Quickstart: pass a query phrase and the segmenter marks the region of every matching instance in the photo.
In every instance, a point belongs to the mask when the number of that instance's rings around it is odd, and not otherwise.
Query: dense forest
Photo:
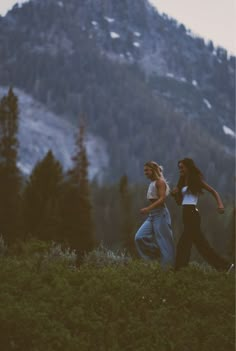
[[[130,254],[135,256],[134,237],[136,230],[144,219],[139,214],[139,208],[143,207],[145,200],[146,184],[143,182],[131,184],[125,173],[118,181],[111,184],[99,184],[95,181],[88,181],[88,160],[84,140],[86,133],[86,126],[82,117],[76,141],[75,152],[72,156],[73,166],[69,171],[64,172],[61,164],[50,151],[36,164],[29,177],[23,176],[17,166],[17,157],[19,144],[17,139],[18,119],[18,104],[17,97],[10,88],[8,94],[1,99],[0,106],[0,179],[1,186],[0,193],[0,221],[1,233],[5,242],[14,246],[20,241],[26,241],[33,238],[48,242],[53,241],[76,250],[82,255],[87,252],[102,244],[109,248],[116,249],[125,249]],[[205,193],[200,200],[200,210],[204,213],[203,220],[203,227],[207,237],[215,248],[224,255],[233,258],[235,238],[234,229],[234,210],[232,198],[224,197],[226,211],[224,216],[217,216],[214,200]],[[176,242],[181,232],[181,211],[172,198],[168,198],[167,202],[172,218],[172,225]],[[194,260],[200,260],[197,254],[193,252]]]

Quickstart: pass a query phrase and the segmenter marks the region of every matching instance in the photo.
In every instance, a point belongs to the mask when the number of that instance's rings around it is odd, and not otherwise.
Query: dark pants
[[[200,224],[201,220],[199,213],[196,207],[192,205],[183,205],[183,217],[184,231],[178,243],[177,248],[176,256],[175,269],[177,270],[188,265],[190,258],[192,245],[194,244],[201,255],[209,264],[218,270],[226,270],[229,265],[228,261],[218,255],[210,246],[208,242],[204,236],[201,230]]]

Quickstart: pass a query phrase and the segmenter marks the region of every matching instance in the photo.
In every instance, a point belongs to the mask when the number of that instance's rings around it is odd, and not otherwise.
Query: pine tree
[[[226,223],[226,233],[227,231],[229,236],[227,246],[228,255],[231,261],[234,262],[235,262],[235,242],[236,234],[235,230],[236,226],[235,224],[236,214],[236,207],[233,207],[230,211],[225,221]]]
[[[7,95],[2,98],[0,102],[0,231],[6,241],[12,243],[19,235],[18,229],[19,225],[20,192],[21,188],[21,177],[20,172],[17,166],[18,144],[17,136],[18,128],[18,101],[11,88],[10,88]]]
[[[125,174],[120,178],[119,187],[120,196],[121,214],[121,221],[122,241],[123,245],[132,255],[135,251],[134,240],[134,220],[132,210],[132,199],[128,184],[128,178]]]
[[[51,150],[49,150],[45,157],[37,163],[32,172],[24,192],[24,211],[23,209],[25,231],[26,235],[36,237],[42,240],[60,240],[59,230],[61,223],[59,213],[59,201],[61,193],[63,174],[62,167],[59,161],[56,160]]]
[[[92,214],[92,209],[90,197],[90,187],[88,177],[88,166],[89,164],[85,144],[85,126],[83,121],[82,121],[79,128],[79,132],[76,141],[76,147],[75,154],[72,159],[73,161],[73,166],[68,175],[68,181],[67,190],[65,193],[66,198],[64,200],[63,212],[62,216],[64,219],[64,224],[68,230],[67,234],[72,247],[78,250],[82,254],[90,250],[94,247],[93,225]]]

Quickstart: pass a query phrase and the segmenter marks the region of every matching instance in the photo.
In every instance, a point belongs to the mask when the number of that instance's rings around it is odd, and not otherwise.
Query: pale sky
[[[224,47],[231,53],[236,54],[236,0],[148,0],[154,5],[155,5],[160,13],[164,12],[169,16],[184,24],[186,28],[190,29],[194,33],[202,37],[207,40],[212,40],[215,45]],[[9,9],[18,1],[14,0],[0,0],[0,13],[3,17]],[[19,0],[18,3],[24,2],[24,0]]]
[[[179,22],[184,24],[186,28],[191,30],[194,33],[208,40],[209,39],[213,41],[214,45],[224,47],[231,53],[236,54],[236,0],[148,0],[155,5],[160,13],[164,12],[170,17],[174,18]]]

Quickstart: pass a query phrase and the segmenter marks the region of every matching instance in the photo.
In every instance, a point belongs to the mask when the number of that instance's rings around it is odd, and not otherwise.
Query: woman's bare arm
[[[202,181],[202,187],[210,193],[212,194],[216,201],[217,202],[218,210],[219,213],[224,213],[224,206],[220,196],[216,190],[204,181]]]

